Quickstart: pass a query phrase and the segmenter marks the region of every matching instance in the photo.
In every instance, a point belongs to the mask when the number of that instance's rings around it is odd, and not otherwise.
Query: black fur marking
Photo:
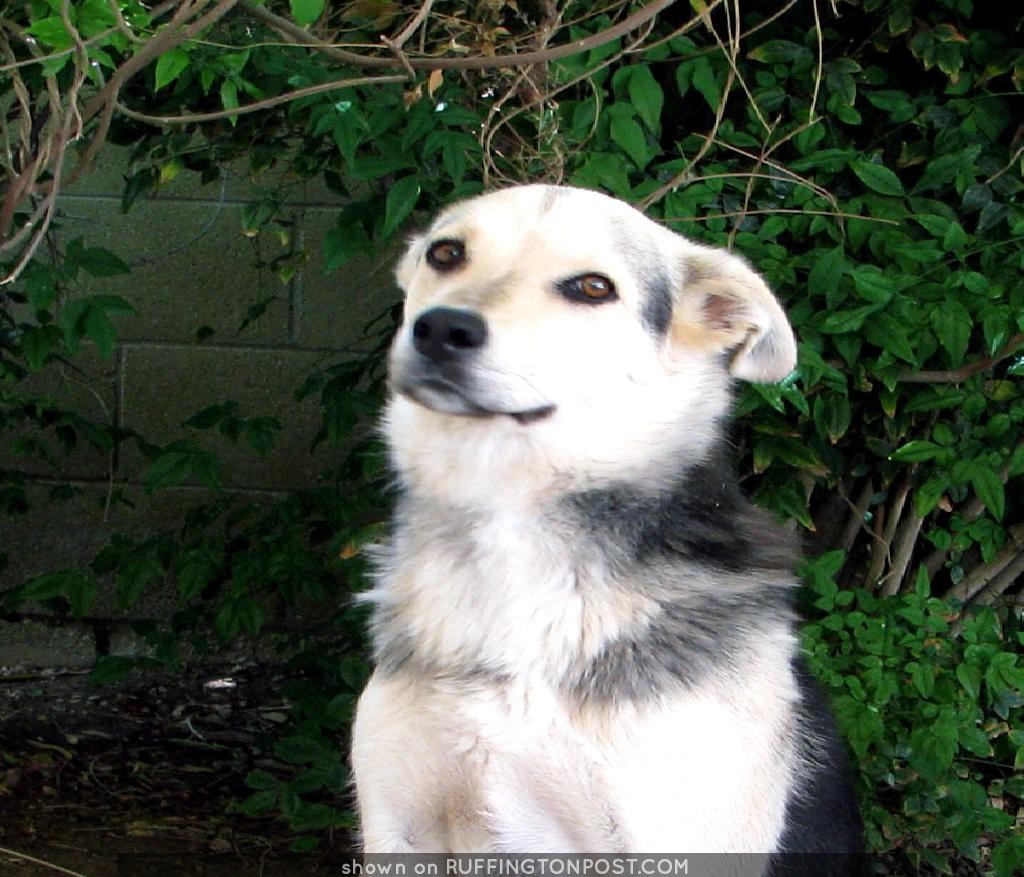
[[[671,275],[661,258],[659,249],[652,242],[639,240],[624,233],[621,228],[615,227],[612,231],[616,246],[624,255],[637,280],[643,296],[640,317],[643,324],[656,337],[663,337],[668,330],[673,310],[673,284]]]
[[[659,557],[685,558],[697,564],[727,571],[760,570],[791,571],[795,557],[792,536],[775,525],[765,513],[751,506],[740,490],[725,454],[713,453],[709,459],[687,470],[675,485],[666,491],[652,494],[626,483],[570,495],[569,501],[584,528],[600,543],[608,543],[627,559],[638,562],[649,562]]]
[[[792,664],[802,699],[796,715],[795,728],[798,741],[798,756],[805,767],[787,801],[784,833],[780,841],[781,855],[774,856],[767,877],[853,877],[863,872],[863,829],[845,747],[836,727],[824,692],[801,658],[796,658]]]
[[[716,670],[741,663],[741,654],[753,634],[770,619],[790,618],[790,588],[783,586],[766,586],[752,593],[701,594],[687,602],[681,593],[679,600],[660,604],[660,613],[651,624],[635,637],[623,637],[610,643],[600,655],[567,680],[567,687],[574,698],[585,703],[629,702],[653,697],[673,685],[694,686]]]
[[[572,495],[570,504],[588,536],[583,540],[602,545],[609,565],[621,567],[628,577],[652,582],[648,592],[660,609],[648,626],[634,636],[624,636],[610,643],[599,656],[573,673],[565,682],[572,695],[584,701],[630,700],[653,696],[673,684],[696,685],[710,673],[740,664],[742,650],[764,627],[795,618],[789,575],[792,565],[791,538],[745,500],[723,454],[688,470],[670,490],[653,495],[624,484]],[[697,588],[689,579],[710,570],[729,576],[742,576],[746,586],[726,580],[717,589]]]
[[[673,307],[672,281],[667,272],[659,266],[651,265],[640,275],[644,280],[645,299],[641,314],[641,318],[645,326],[657,337],[663,337],[667,332],[672,317]]]

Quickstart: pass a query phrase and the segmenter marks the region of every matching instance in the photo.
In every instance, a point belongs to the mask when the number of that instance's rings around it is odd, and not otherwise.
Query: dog
[[[823,695],[798,655],[790,538],[743,498],[730,466],[725,435],[734,380],[778,382],[796,365],[796,343],[783,309],[757,273],[737,255],[693,243],[615,199],[581,188],[530,185],[495,191],[452,206],[411,242],[395,273],[407,298],[389,359],[390,396],[383,422],[399,493],[393,534],[378,558],[372,590],[375,670],[358,703],[353,730],[352,763],[364,851],[371,853],[769,853],[755,873],[845,873],[840,866],[797,868],[782,854],[857,853],[862,831],[844,753]]]

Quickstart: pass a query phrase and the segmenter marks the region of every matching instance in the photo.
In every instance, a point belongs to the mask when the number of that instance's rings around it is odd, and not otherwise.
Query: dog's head
[[[759,275],[734,254],[698,245],[660,226],[621,201],[587,190],[536,185],[501,190],[455,205],[441,214],[426,233],[413,239],[396,272],[406,297],[404,322],[393,344],[390,366],[393,395],[385,425],[398,469],[414,486],[471,499],[454,483],[472,481],[491,493],[523,486],[527,495],[552,484],[563,490],[623,477],[642,479],[649,470],[663,468],[667,458],[699,461],[718,433],[729,404],[731,377],[764,382],[783,379],[795,365],[796,345],[784,312]]]

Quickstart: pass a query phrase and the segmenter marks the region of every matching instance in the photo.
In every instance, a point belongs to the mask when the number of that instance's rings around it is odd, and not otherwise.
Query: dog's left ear
[[[683,266],[682,289],[677,291],[671,331],[676,341],[682,344],[693,343],[696,339],[700,345],[731,352],[730,371],[737,378],[760,383],[779,381],[788,375],[796,365],[797,353],[794,335],[784,311],[761,277],[741,258],[723,250],[688,247]]]

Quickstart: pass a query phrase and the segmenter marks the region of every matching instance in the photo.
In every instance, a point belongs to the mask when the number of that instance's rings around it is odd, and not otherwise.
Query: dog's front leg
[[[352,763],[365,853],[450,852],[442,801],[451,783],[439,745],[442,734],[420,694],[400,675],[376,671],[360,698],[353,726]]]

